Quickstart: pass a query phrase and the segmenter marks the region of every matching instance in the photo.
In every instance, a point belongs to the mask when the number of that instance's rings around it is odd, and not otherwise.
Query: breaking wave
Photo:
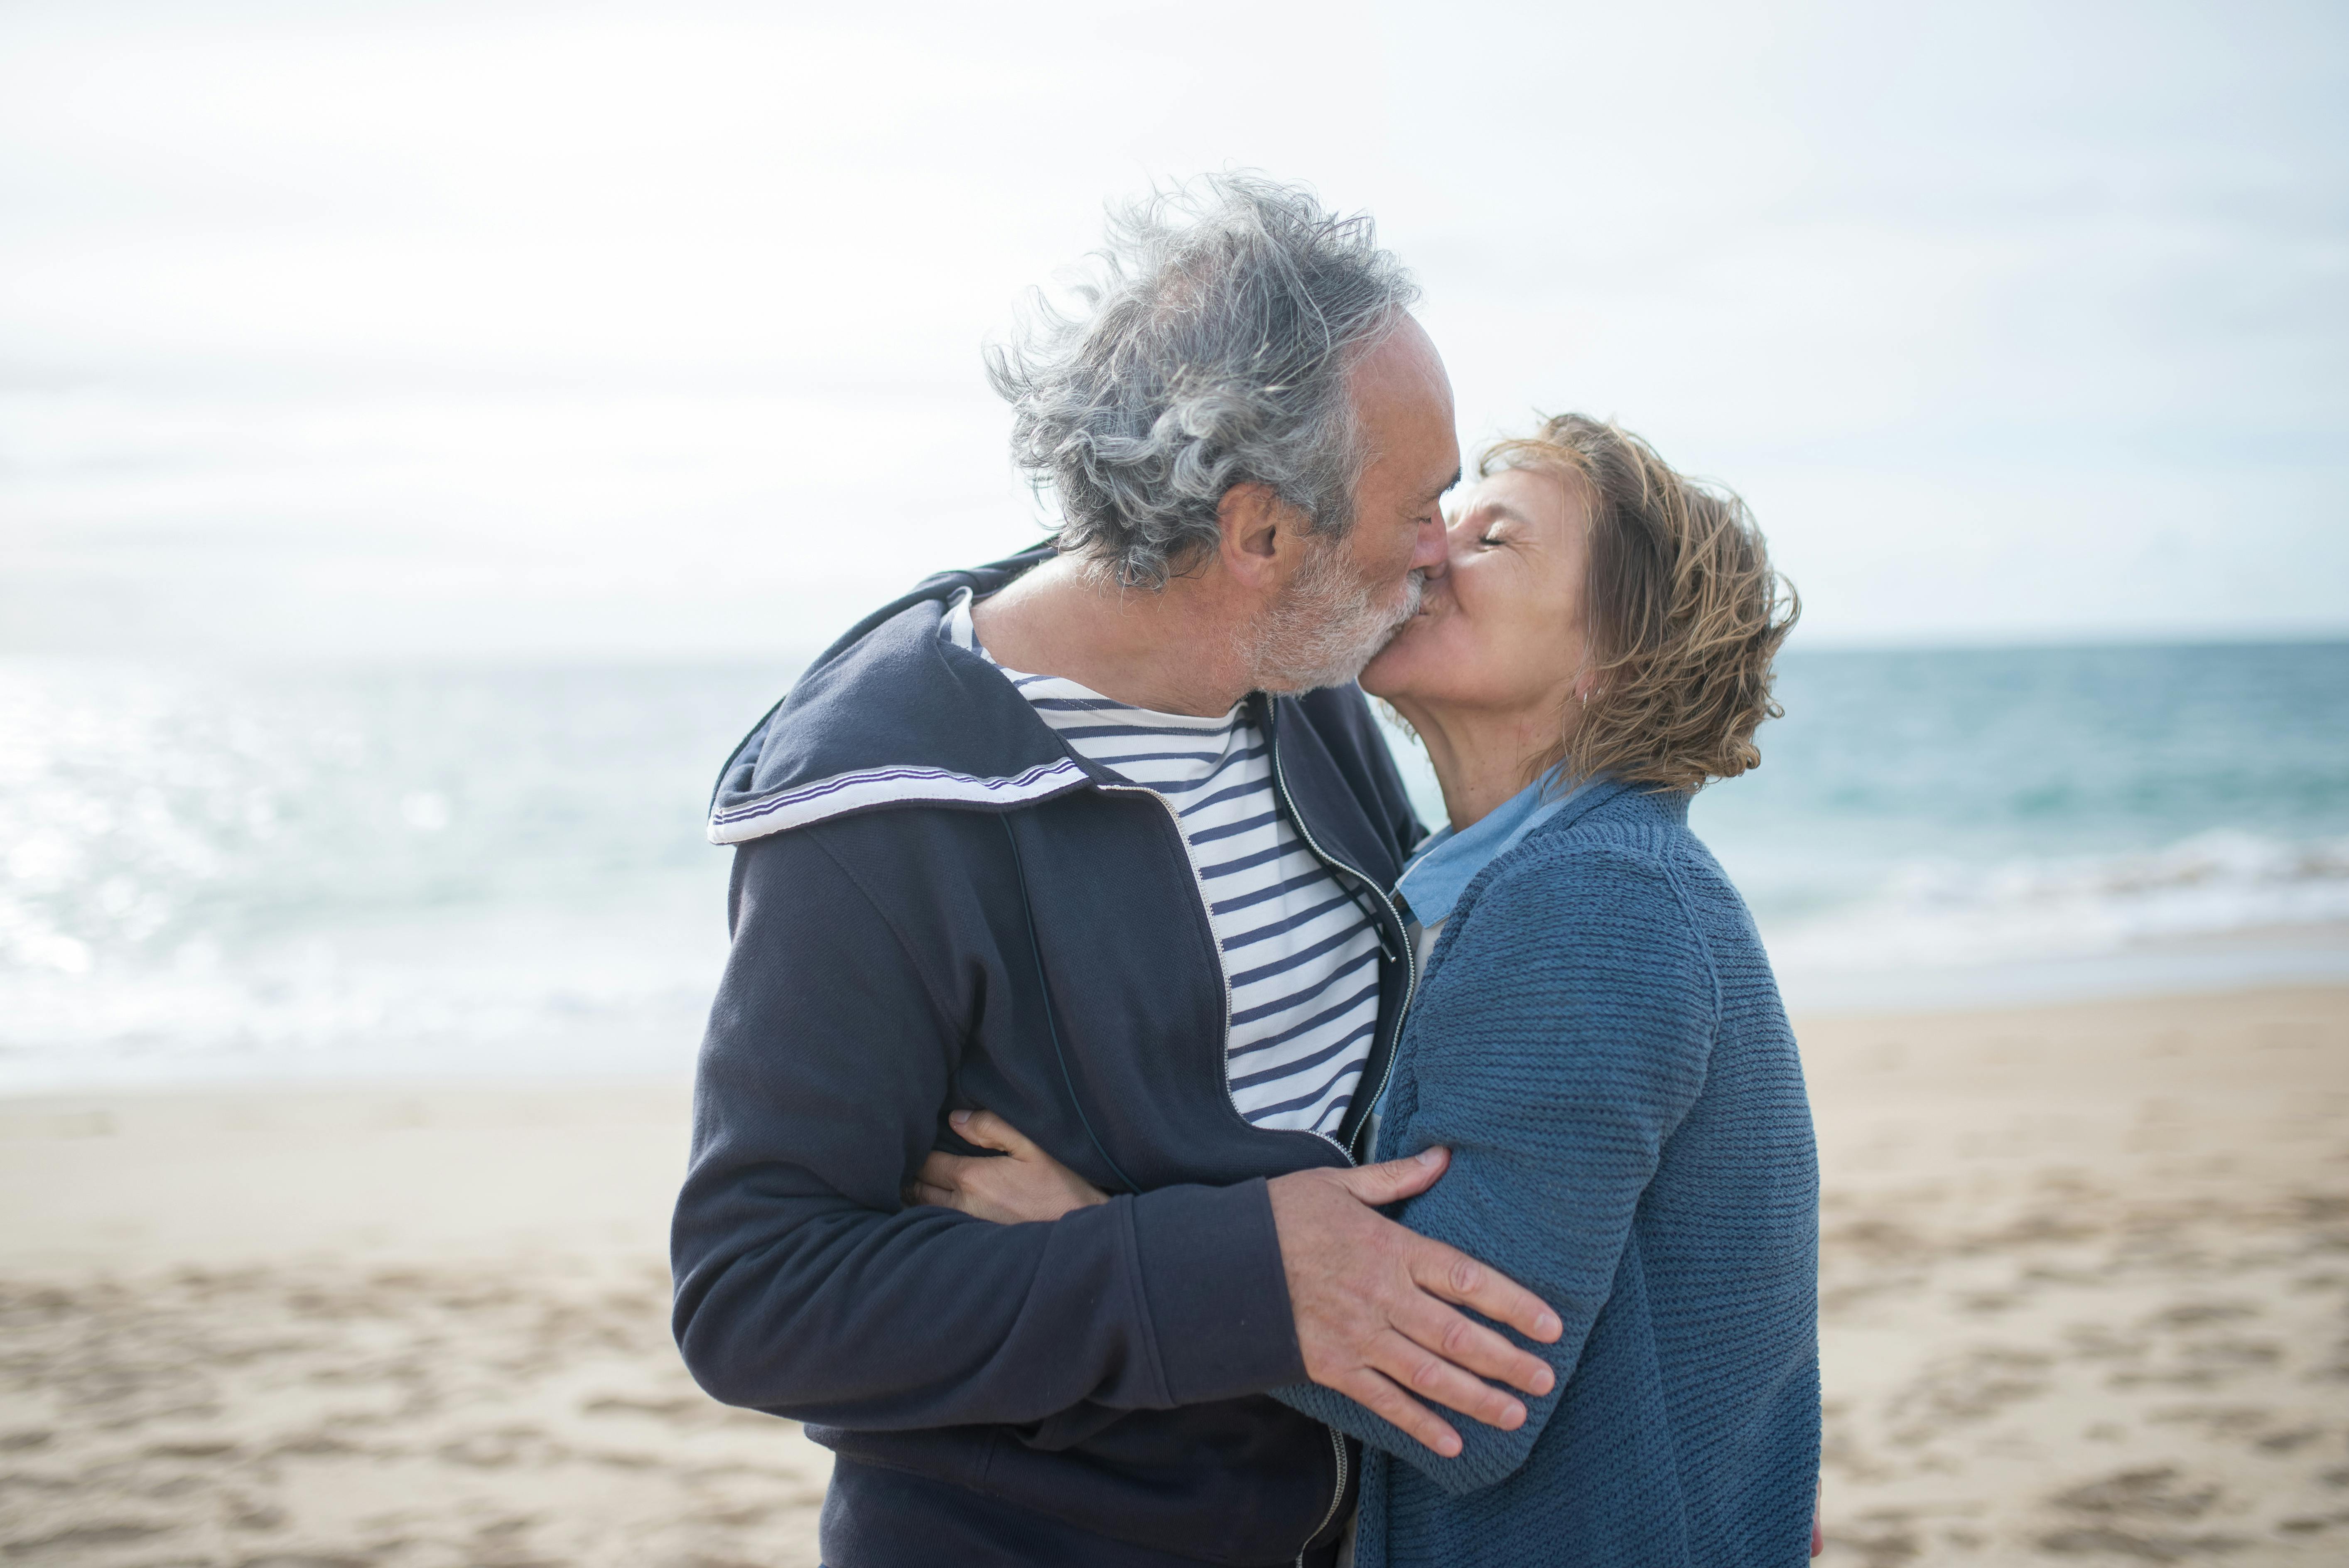
[[[1869,969],[1951,966],[2100,954],[2193,939],[2349,921],[2349,837],[2295,843],[2224,829],[2204,831],[2155,851],[2094,856],[2016,858],[1982,866],[1924,858],[1898,864],[1876,893],[1849,906],[1765,927],[1774,960],[1804,968]]]

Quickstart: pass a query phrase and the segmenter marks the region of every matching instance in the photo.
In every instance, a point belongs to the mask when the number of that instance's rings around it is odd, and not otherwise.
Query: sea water
[[[2349,977],[2340,923],[2349,920],[2349,644],[1789,655],[1781,688],[1786,717],[1763,728],[1764,767],[1700,795],[1692,820],[1754,903],[1791,998],[1798,1005],[1992,1000],[2307,976]]]
[[[790,685],[792,662],[597,667],[256,668],[22,658],[0,661],[0,1088],[228,1076],[683,1072],[724,957],[726,855],[700,832],[710,780],[738,736]],[[1763,768],[1701,795],[1692,818],[1748,897],[1795,1006],[1910,1005],[2349,973],[2349,644],[1938,652],[1789,652],[1778,688],[1788,715],[1762,729]],[[1399,744],[1424,815],[1441,811],[1423,761]]]

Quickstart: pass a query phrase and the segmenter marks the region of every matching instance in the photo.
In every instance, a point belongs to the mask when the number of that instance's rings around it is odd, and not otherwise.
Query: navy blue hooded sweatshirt
[[[1404,929],[1386,894],[1422,830],[1359,689],[1249,700],[1272,752],[1278,801],[1301,837],[1374,915],[1387,952],[1373,1052],[1338,1138],[1250,1126],[1226,1088],[1229,991],[1185,841],[1165,801],[1076,757],[989,664],[937,635],[946,604],[964,586],[983,598],[1050,553],[1040,549],[984,569],[939,575],[865,620],[821,657],[730,758],[712,805],[711,838],[738,846],[729,901],[732,946],[699,1061],[691,1162],[674,1218],[675,1335],[692,1374],[718,1399],[800,1419],[837,1456],[822,1528],[830,1568],[1004,1564],[1127,1568],[1320,1563],[1335,1550],[1356,1470],[1347,1439],[1264,1394],[1304,1378],[1265,1179],[1357,1159],[1414,976]],[[997,1110],[1113,1199],[1051,1223],[999,1226],[944,1209],[904,1207],[899,1191],[933,1147],[962,1150],[944,1118],[971,1106]]]

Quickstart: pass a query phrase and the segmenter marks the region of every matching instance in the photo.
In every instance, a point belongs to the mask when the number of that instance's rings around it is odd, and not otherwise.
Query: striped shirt
[[[1361,1078],[1375,1035],[1380,991],[1380,942],[1370,913],[1306,845],[1278,809],[1268,747],[1242,706],[1217,718],[1159,713],[1109,699],[1070,680],[1014,671],[997,666],[1071,750],[1120,778],[1161,795],[1178,818],[1219,952],[1228,990],[1227,1084],[1239,1114],[1255,1126],[1336,1135]],[[967,589],[950,607],[942,634],[994,663],[976,639]]]

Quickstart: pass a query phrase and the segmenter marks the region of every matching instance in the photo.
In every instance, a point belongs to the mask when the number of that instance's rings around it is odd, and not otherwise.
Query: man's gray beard
[[[1294,694],[1350,683],[1418,610],[1425,580],[1423,571],[1409,573],[1403,595],[1392,603],[1378,604],[1372,586],[1354,574],[1341,539],[1332,539],[1316,545],[1288,592],[1249,635],[1250,665],[1256,688],[1277,694]]]

